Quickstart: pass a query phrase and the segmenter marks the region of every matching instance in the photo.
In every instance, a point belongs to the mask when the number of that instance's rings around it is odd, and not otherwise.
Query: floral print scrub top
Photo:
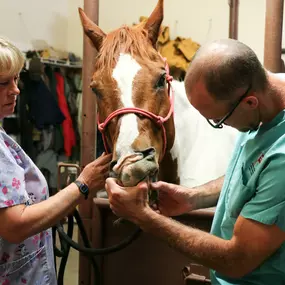
[[[11,244],[0,236],[0,285],[18,285],[22,284],[37,285],[55,285],[57,284],[55,271],[51,229],[49,229],[33,236],[18,244]],[[48,195],[48,189],[46,181],[44,177],[36,166],[17,143],[6,134],[4,130],[0,128],[0,208],[5,208],[20,204],[30,205],[47,199]]]

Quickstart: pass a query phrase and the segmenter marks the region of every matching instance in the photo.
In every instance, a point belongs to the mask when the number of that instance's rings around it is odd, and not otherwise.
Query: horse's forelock
[[[109,33],[106,37],[103,42],[102,47],[98,55],[96,63],[96,69],[102,69],[110,71],[113,69],[117,62],[120,53],[129,53],[132,57],[140,58],[145,61],[150,61],[154,62],[159,60],[159,56],[157,51],[153,48],[147,37],[147,31],[143,29],[143,25],[138,25],[133,27],[124,26],[114,31]]]

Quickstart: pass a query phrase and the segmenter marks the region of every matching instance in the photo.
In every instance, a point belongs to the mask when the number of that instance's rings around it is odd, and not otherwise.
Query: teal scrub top
[[[285,110],[283,110],[270,122],[262,125],[255,131],[241,134],[237,141],[236,147],[225,177],[225,181],[221,192],[212,226],[211,233],[229,241],[232,237],[235,223],[239,215],[259,222],[268,225],[276,224],[283,231],[285,231]],[[285,243],[280,248],[257,268],[250,273],[243,277],[238,279],[229,278],[211,269],[211,275],[212,285],[220,284],[224,285],[235,284],[240,284],[244,285],[248,284],[265,285],[271,284],[278,285],[285,284]]]

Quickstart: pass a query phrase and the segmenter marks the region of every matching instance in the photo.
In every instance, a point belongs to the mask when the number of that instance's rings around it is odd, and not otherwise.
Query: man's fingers
[[[147,189],[149,188],[147,182],[140,182],[135,188],[137,187],[139,189],[143,191],[149,190]]]
[[[168,184],[162,181],[157,181],[159,182],[154,182],[150,183],[150,189],[153,190],[157,191],[162,190],[168,190],[166,189],[165,189],[167,185]]]
[[[115,178],[107,178],[106,180],[106,184],[110,187],[118,186],[117,179]]]
[[[112,188],[116,187],[120,187],[117,182],[117,179],[115,178],[109,178],[111,177],[107,178],[105,184],[105,188],[108,194],[112,194],[111,193]]]

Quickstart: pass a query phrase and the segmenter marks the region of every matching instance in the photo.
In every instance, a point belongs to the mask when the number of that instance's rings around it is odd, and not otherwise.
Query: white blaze
[[[132,97],[133,81],[136,75],[141,68],[141,67],[134,58],[132,58],[130,54],[120,54],[118,61],[113,71],[112,77],[116,80],[121,96],[121,101],[124,107],[134,107]],[[127,114],[122,117],[120,129],[116,147],[116,151],[118,155],[125,155],[133,152],[131,146],[131,145],[138,136],[139,134],[136,114]]]

